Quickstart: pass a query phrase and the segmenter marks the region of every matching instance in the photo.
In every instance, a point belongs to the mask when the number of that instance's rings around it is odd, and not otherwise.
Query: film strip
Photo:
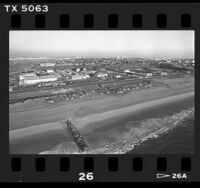
[[[199,4],[145,4],[117,3],[99,4],[89,3],[85,4],[61,3],[52,4],[48,3],[2,3],[0,9],[2,24],[0,31],[1,51],[0,58],[2,63],[1,76],[1,112],[0,143],[1,147],[0,164],[0,180],[4,182],[28,182],[32,181],[59,182],[174,182],[196,182],[200,180],[198,171],[200,166],[199,135],[198,81],[199,39]],[[125,123],[120,118],[122,114],[131,110],[113,111],[109,114],[105,113],[110,110],[117,110],[112,105],[119,105],[120,109],[125,106],[129,106],[127,102],[123,104],[114,103],[112,97],[125,97],[131,93],[124,94],[125,89],[133,91],[127,85],[136,84],[131,75],[140,76],[138,85],[134,88],[136,93],[141,89],[141,81],[152,80],[143,86],[151,89],[144,92],[150,95],[157,86],[150,87],[156,83],[165,82],[166,91],[160,94],[159,99],[171,97],[167,92],[180,96],[172,101],[179,101],[172,107],[168,106],[156,107],[145,113],[150,114],[155,111],[153,117],[144,114],[145,123],[142,118],[140,124],[132,126],[126,123],[128,132],[123,132],[122,128],[114,129],[112,120],[112,132],[108,127],[109,122],[102,125],[98,123],[100,117],[116,118],[120,124]],[[121,54],[120,50],[126,51],[126,46],[133,46],[127,41],[138,32],[157,32],[151,40],[150,48],[144,46],[137,49],[145,53],[147,49],[159,49],[154,45],[159,44],[155,38],[162,32],[174,32],[177,37],[182,36],[182,32],[187,32],[193,36],[193,41],[186,36],[179,39],[177,44],[169,37],[169,49],[175,50],[174,45],[186,54],[189,46],[193,44],[192,52],[193,56],[181,58],[164,58],[144,57],[139,53],[143,57],[131,57],[140,62],[153,62],[176,63],[179,59],[182,64],[177,66],[175,71],[163,67],[158,70],[159,76],[153,76],[154,72],[131,72],[132,68],[128,68],[129,59]],[[69,101],[70,107],[56,109],[64,101],[54,102],[59,99],[51,96],[56,96],[71,101],[74,105],[84,95],[83,88],[90,87],[91,81],[96,88],[85,90],[88,97],[84,98],[81,104],[85,101],[90,101],[90,91],[94,90],[93,100],[101,100],[99,102],[79,107],[76,113],[80,113],[80,117],[90,125],[98,125],[94,132],[87,131],[91,129],[83,123],[79,125],[73,118],[63,123],[64,118],[49,112],[55,108],[61,115],[64,110],[69,115],[74,109]],[[143,42],[148,41],[148,33],[140,36],[140,40],[134,39],[137,44],[134,50]],[[27,72],[26,65],[22,63],[34,61],[34,72]],[[109,82],[115,83],[114,87],[120,96],[110,95],[112,85],[105,85]],[[28,110],[30,104],[42,109],[38,100],[45,106],[45,111],[37,111],[36,107]],[[66,127],[71,140],[63,141],[63,136]],[[112,35],[107,36],[107,32],[120,33],[117,37],[124,36],[110,40]],[[105,103],[107,110],[103,112],[94,107]],[[151,122],[160,128],[155,130],[158,134],[149,130]],[[173,85],[171,81],[165,81],[173,78],[181,80],[179,85]],[[193,119],[186,117],[193,113],[187,109],[195,104]],[[134,121],[129,117],[138,118],[141,114],[125,116],[129,122]],[[72,53],[71,57],[57,51],[68,48],[67,53]],[[111,58],[108,53],[119,52],[119,57]],[[90,121],[87,116],[81,114],[88,113],[93,114],[92,109],[96,115],[88,117],[95,119]],[[65,34],[71,33],[65,46],[63,42]],[[57,54],[48,56],[44,48],[54,49],[49,52]],[[80,56],[86,56],[83,64],[74,66],[73,62],[78,63],[83,61]],[[73,89],[74,95],[66,95],[68,87]],[[102,150],[98,150],[94,146],[97,141],[106,143],[97,146]],[[132,142],[133,137],[141,135],[139,142]],[[98,46],[102,46],[97,56],[91,55],[96,53],[92,48],[99,50]],[[165,120],[171,126],[167,127],[160,127]],[[114,42],[112,48],[117,50],[110,51],[110,43],[105,40]],[[184,98],[182,94],[193,92],[192,97],[187,94],[188,98]],[[181,133],[175,125],[179,125],[185,128]],[[58,92],[52,95],[46,94],[45,91]],[[25,49],[37,49],[33,54]],[[51,151],[56,148],[60,152],[40,152],[43,151]],[[62,70],[69,70],[74,73],[62,73]],[[95,45],[90,41],[90,37],[97,41]],[[43,45],[45,41],[54,41],[48,45]],[[126,142],[123,142],[122,135],[126,135]],[[138,126],[144,126],[142,130],[133,127]],[[37,81],[48,78],[52,81]],[[43,37],[52,36],[41,42]],[[103,49],[101,41],[105,44],[105,52]],[[119,63],[123,70],[116,68]],[[24,97],[27,93],[31,93],[30,97]],[[124,150],[125,146],[131,148],[131,150]],[[175,91],[168,88],[180,88]],[[72,34],[82,31],[77,36]],[[106,62],[103,67],[99,62]],[[21,85],[20,76],[24,77]],[[159,93],[154,93],[155,100]],[[125,84],[117,87],[119,82]],[[143,94],[132,94],[137,97]],[[122,42],[127,34],[126,42]],[[120,141],[120,145],[112,145]],[[94,37],[94,32],[100,32]],[[190,136],[183,134],[191,132]],[[49,36],[48,32],[55,32]],[[119,79],[123,75],[125,80]],[[178,140],[178,136],[185,142]],[[70,63],[66,66],[61,63]],[[185,89],[182,84],[188,85]],[[192,124],[191,129],[186,128]],[[38,85],[32,86],[31,82]],[[128,98],[130,103],[133,98]],[[190,122],[185,123],[185,118]],[[131,136],[130,131],[135,131]],[[29,37],[26,41],[23,37]],[[99,60],[105,57],[105,61]],[[83,77],[89,74],[89,78]],[[81,125],[89,128],[81,128]],[[137,152],[131,152],[135,148]],[[61,94],[64,89],[65,95]],[[36,91],[37,97],[33,96]],[[43,116],[49,117],[44,120]],[[127,141],[128,136],[132,138]],[[160,48],[165,49],[161,44]],[[49,63],[48,68],[44,67]],[[97,136],[92,137],[91,133]],[[31,34],[26,36],[26,32]],[[165,35],[161,35],[162,40]],[[76,44],[72,43],[72,38]],[[152,66],[152,70],[157,70]],[[86,69],[78,70],[82,67]],[[42,90],[44,94],[39,94]],[[111,143],[107,141],[113,139]],[[184,143],[189,143],[186,147]],[[103,96],[102,100],[99,95]]]

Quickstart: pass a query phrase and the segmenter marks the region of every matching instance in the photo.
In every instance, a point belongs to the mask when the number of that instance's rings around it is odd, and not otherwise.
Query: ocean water
[[[195,118],[191,117],[183,121],[181,126],[178,126],[173,129],[165,134],[165,133],[162,135],[156,138],[149,139],[145,141],[139,145],[129,152],[129,154],[190,154],[194,153],[194,145],[195,147],[194,138],[194,119]]]
[[[85,153],[98,154],[109,154],[113,153],[118,154],[156,154],[188,154],[194,152],[194,108],[190,108],[174,114],[161,117],[149,118],[145,120],[138,122],[133,121],[127,122],[123,125],[115,127],[114,129],[97,131],[95,134],[89,135],[85,137],[88,144],[89,144],[90,150]],[[55,147],[48,151],[42,152],[44,154],[63,154],[78,153],[76,145],[73,145],[68,142],[62,142]]]

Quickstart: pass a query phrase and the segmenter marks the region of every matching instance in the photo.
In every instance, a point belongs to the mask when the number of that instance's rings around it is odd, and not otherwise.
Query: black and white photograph
[[[9,34],[9,154],[16,154],[120,154],[194,154],[194,106],[195,34],[194,30],[61,30],[11,30]]]

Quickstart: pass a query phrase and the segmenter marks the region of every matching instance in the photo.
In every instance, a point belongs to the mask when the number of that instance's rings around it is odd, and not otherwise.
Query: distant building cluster
[[[63,86],[90,81],[98,83],[99,82],[108,80],[109,81],[114,81],[134,79],[141,79],[150,78],[156,76],[168,76],[179,73],[182,71],[188,74],[192,74],[193,72],[195,61],[194,59],[166,59],[158,58],[160,59],[137,58],[132,59],[127,57],[107,58],[82,58],[65,58],[54,60],[39,61],[38,64],[34,65],[27,72],[27,66],[25,71],[12,74],[9,77],[9,91],[11,92],[15,90],[25,89],[40,87],[46,87]],[[24,86],[32,86],[30,87],[22,87]]]

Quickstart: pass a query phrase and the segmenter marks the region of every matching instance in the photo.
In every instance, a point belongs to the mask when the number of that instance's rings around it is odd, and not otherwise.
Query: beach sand
[[[123,154],[131,152],[134,152],[135,148],[137,151],[143,143],[145,143],[151,140],[155,140],[159,139],[161,142],[163,136],[169,135],[173,134],[174,130],[182,130],[184,131],[187,126],[187,133],[183,132],[176,137],[172,140],[167,141],[161,145],[157,145],[157,148],[148,150],[148,153],[153,153],[160,149],[162,154],[169,152],[177,153],[181,153],[184,151],[189,153],[194,152],[194,146],[191,141],[194,140],[194,134],[192,133],[194,128],[193,119],[194,121],[194,108],[192,107],[178,112],[171,115],[167,115],[160,117],[155,117],[141,120],[140,122],[124,122],[121,124],[116,123],[113,129],[99,131],[95,135],[94,133],[90,136],[86,138],[87,142],[89,145],[89,151],[82,153],[85,154]],[[77,147],[75,147],[68,142],[61,142],[49,150],[40,152],[40,154],[75,154],[79,153]],[[165,145],[169,148],[174,146],[174,151],[170,150],[161,150]],[[185,143],[185,139],[189,139],[189,143]],[[140,150],[139,153],[143,153],[143,150]]]
[[[80,129],[85,129],[83,128],[87,126],[87,130],[88,132],[91,126],[92,129],[92,125],[97,125],[97,123],[101,125],[102,127],[104,120],[108,124],[112,123],[112,121],[117,121],[121,119],[124,117],[132,115],[135,113],[139,113],[144,110],[146,110],[149,108],[153,108],[157,107],[161,105],[167,105],[165,104],[175,103],[179,101],[183,101],[185,99],[189,98],[194,97],[194,92],[189,92],[187,93],[181,94],[163,98],[161,99],[154,100],[149,102],[142,103],[126,107],[113,110],[101,113],[95,114],[81,118],[77,121],[77,127]]]
[[[9,130],[44,124],[48,123],[61,121],[68,118],[75,120],[88,116],[121,108],[151,101],[171,96],[189,92],[194,91],[194,78],[190,77],[185,77],[187,78],[170,79],[162,81],[163,83],[168,84],[168,87],[159,87],[142,89],[133,91],[123,96],[109,96],[91,97],[91,99],[83,99],[76,101],[66,102],[62,102],[58,104],[46,105],[42,104],[38,104],[36,109],[35,101],[31,102],[23,103],[19,104],[9,105]]]
[[[88,133],[92,131],[94,129],[96,129],[100,127],[105,126],[105,121],[107,125],[125,118],[131,115],[132,117],[135,113],[139,113],[144,110],[148,110],[148,108],[155,108],[163,105],[167,105],[171,103],[176,103],[180,101],[187,100],[187,98],[193,98],[194,96],[194,92],[189,92],[187,93],[181,94],[168,97],[161,99],[154,100],[152,101],[134,105],[109,111],[101,113],[90,115],[79,119],[75,121],[74,122],[78,129],[83,133]],[[65,127],[64,123],[60,121],[55,122],[47,123],[44,124],[26,127],[27,128],[22,128],[9,131],[9,137],[11,142],[16,140],[25,138],[24,139],[32,137],[39,135],[43,135],[53,133],[63,133],[63,131],[65,131],[64,127]]]
[[[67,102],[62,102],[58,104],[48,105],[43,104],[39,105],[31,105],[36,101],[30,101],[20,104],[16,104],[10,105],[9,112],[9,131],[10,153],[39,153],[42,151],[48,150],[62,142],[67,142],[67,145],[71,145],[72,141],[65,129],[64,120],[70,118],[80,131],[82,135],[95,142],[97,142],[99,134],[99,139],[103,143],[104,134],[106,130],[111,130],[118,124],[123,126],[125,122],[134,121],[140,121],[144,119],[169,113],[177,113],[194,105],[194,78],[190,77],[184,78],[162,80],[167,86],[147,88],[134,91],[122,96],[102,96],[98,97],[96,96],[91,99],[82,99],[77,101]]]

